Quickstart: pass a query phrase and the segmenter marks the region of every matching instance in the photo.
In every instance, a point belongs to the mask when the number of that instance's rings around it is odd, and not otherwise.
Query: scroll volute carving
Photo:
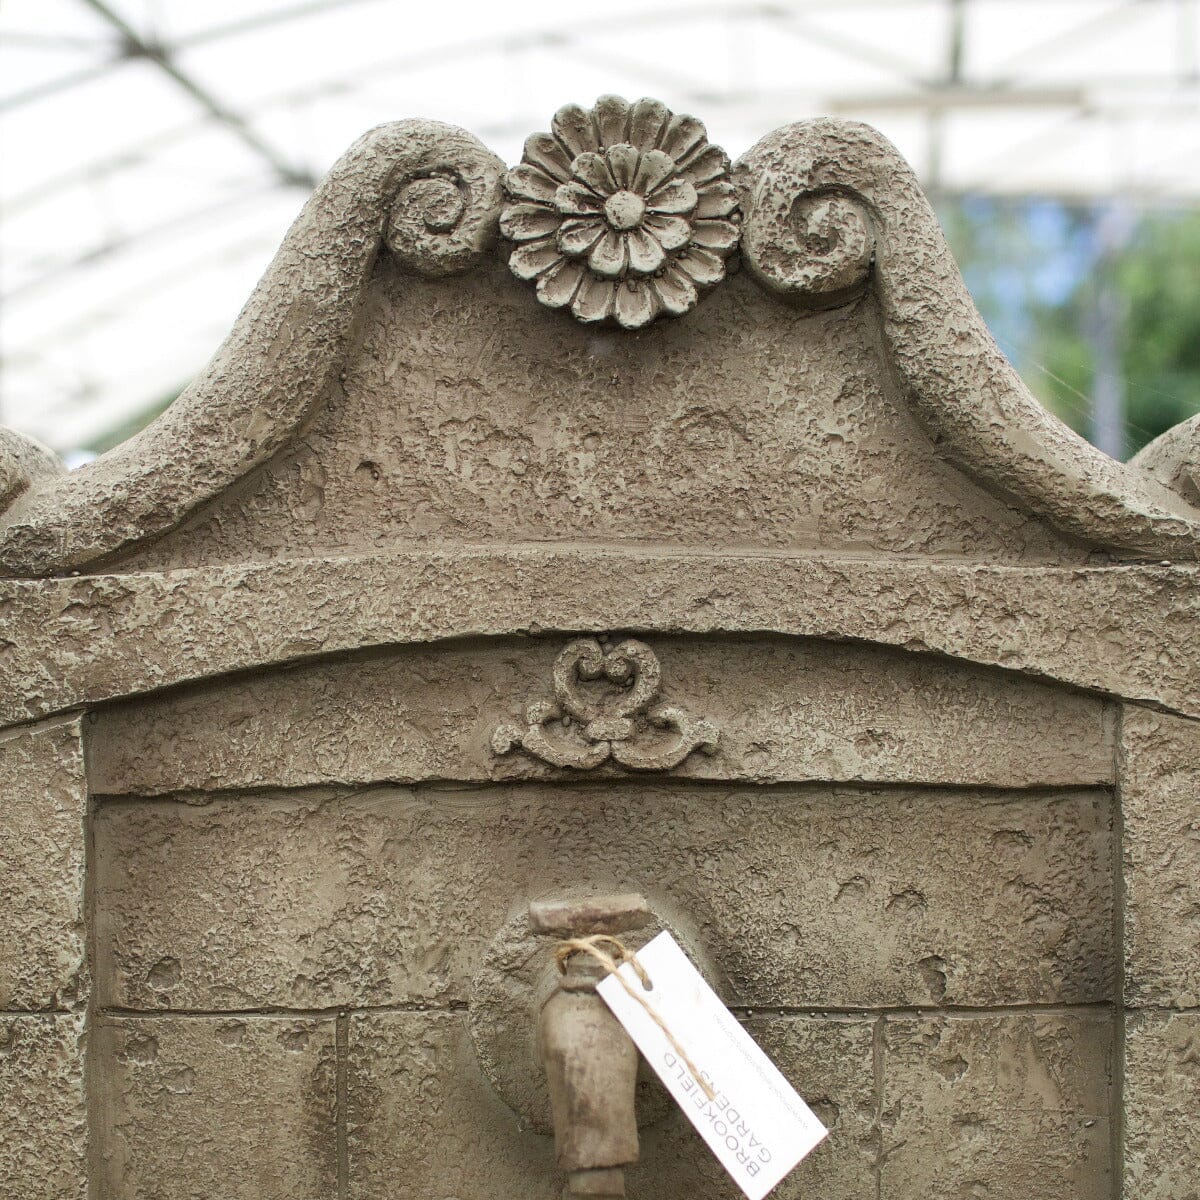
[[[661,668],[655,652],[639,640],[627,639],[614,646],[589,637],[570,642],[558,655],[552,673],[554,700],[533,699],[525,709],[525,724],[501,724],[494,732],[491,749],[500,755],[518,748],[557,767],[591,769],[611,760],[634,770],[663,770],[676,766],[696,750],[713,754],[720,734],[712,722],[694,717],[681,708],[658,702],[661,686]]]
[[[865,198],[846,185],[829,181],[814,165],[798,155],[777,153],[765,140],[738,162],[734,175],[742,196],[743,220],[742,255],[746,268],[763,287],[787,302],[812,311],[838,307],[852,302],[864,293],[870,280],[876,244],[872,218]]]
[[[502,197],[500,160],[480,146],[475,147],[468,144],[419,168],[401,181],[385,229],[385,243],[402,269],[426,277],[441,277],[460,273],[472,267],[496,240]]]

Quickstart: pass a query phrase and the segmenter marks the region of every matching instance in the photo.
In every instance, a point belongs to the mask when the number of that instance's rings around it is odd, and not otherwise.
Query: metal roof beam
[[[257,155],[267,162],[282,183],[288,186],[313,187],[317,179],[312,172],[291,162],[257,133],[241,115],[231,110],[181,68],[167,46],[147,40],[102,0],[81,0],[106,21],[121,36],[127,56],[146,60],[158,68],[181,88],[213,118],[226,127]]]

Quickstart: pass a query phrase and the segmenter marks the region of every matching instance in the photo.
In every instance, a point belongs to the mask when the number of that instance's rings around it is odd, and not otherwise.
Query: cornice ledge
[[[1200,462],[1200,422],[1186,422],[1128,464],[1119,463],[1091,446],[1046,410],[1029,391],[992,339],[968,292],[931,207],[907,162],[880,132],[857,122],[823,119],[791,124],[764,137],[734,167],[743,198],[743,251],[749,271],[779,297],[809,310],[839,306],[859,297],[872,282],[879,301],[888,359],[907,402],[944,458],[993,493],[1032,512],[1068,536],[1121,555],[1187,561],[1200,557],[1200,496],[1193,471],[1177,464]]]
[[[160,417],[134,437],[89,464],[67,474],[38,445],[0,429],[0,576],[46,576],[97,563],[127,546],[164,533],[289,443],[325,402],[335,384],[371,272],[384,240],[406,270],[423,275],[445,275],[470,267],[495,239],[503,164],[470,134],[438,122],[412,120],[383,125],[362,136],[331,169],[304,207],[222,346],[198,377]]]
[[[531,545],[502,548],[462,547],[138,573],[0,582],[0,727],[215,676],[368,649],[476,637],[592,633],[788,636],[858,641],[959,658],[1200,717],[1200,643],[1192,634],[1200,614],[1200,565],[1119,564],[1089,567],[1001,566],[955,561],[672,551]]]

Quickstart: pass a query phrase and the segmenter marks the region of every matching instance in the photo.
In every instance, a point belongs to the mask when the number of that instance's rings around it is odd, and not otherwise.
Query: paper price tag
[[[716,1099],[709,1100],[663,1031],[645,1009],[611,975],[600,982],[596,989],[726,1170],[750,1200],[762,1200],[829,1132],[712,990],[670,934],[664,930],[636,954],[653,987],[648,992],[629,963],[619,968],[625,980],[648,1002],[713,1091]]]

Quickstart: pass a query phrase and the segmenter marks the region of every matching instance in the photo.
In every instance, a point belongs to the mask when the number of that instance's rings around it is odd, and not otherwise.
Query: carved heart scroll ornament
[[[595,639],[583,638],[571,642],[559,653],[552,671],[555,702],[535,700],[525,708],[526,727],[506,723],[495,730],[491,744],[495,754],[505,754],[517,747],[555,766],[592,770],[611,758],[625,767],[638,770],[665,770],[680,764],[693,750],[714,753],[720,733],[710,721],[694,718],[678,707],[653,703],[661,690],[661,668],[655,653],[643,643],[630,638],[609,649]],[[674,732],[665,743],[651,736],[648,744],[643,736],[645,725]]]

